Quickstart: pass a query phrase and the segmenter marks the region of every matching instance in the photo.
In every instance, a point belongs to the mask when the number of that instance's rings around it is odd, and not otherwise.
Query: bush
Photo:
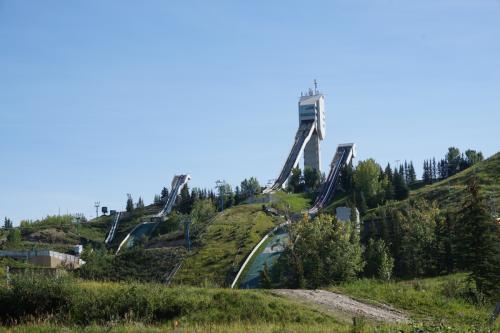
[[[0,307],[2,311],[1,315],[4,322],[8,322],[29,317],[45,317],[51,315],[59,315],[67,310],[67,307],[75,290],[74,289],[68,278],[54,278],[37,275],[25,276],[16,277],[12,279],[9,287],[0,290]]]
[[[130,283],[126,284],[85,282],[69,279],[53,279],[41,277],[21,277],[12,281],[10,286],[0,290],[0,319],[5,323],[22,322],[30,320],[38,321],[47,319],[66,324],[87,325],[92,323],[103,324],[111,322],[165,323],[175,318],[198,323],[239,321],[237,322],[323,322],[328,321],[327,317],[311,310],[298,307],[295,303],[290,303],[270,295],[263,293],[220,289],[182,288],[168,288],[162,285]]]
[[[294,288],[301,288],[304,283],[308,287],[312,288],[333,283],[352,280],[362,271],[364,264],[362,256],[362,250],[357,233],[352,223],[344,223],[328,215],[321,215],[310,222],[306,218],[291,227],[290,234],[290,239],[295,239],[294,243],[286,248],[283,254],[278,260],[278,264],[274,274],[278,276],[283,285]]]

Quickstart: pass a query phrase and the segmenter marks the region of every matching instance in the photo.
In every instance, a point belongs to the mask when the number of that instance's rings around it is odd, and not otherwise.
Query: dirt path
[[[344,295],[322,290],[305,290],[299,289],[295,290],[289,289],[278,289],[271,291],[274,293],[292,298],[296,300],[302,301],[310,304],[317,305],[328,311],[338,313],[340,312],[351,317],[360,316],[379,321],[396,322],[407,322],[408,318],[401,312],[386,306],[379,306],[371,305],[357,301],[349,297]]]

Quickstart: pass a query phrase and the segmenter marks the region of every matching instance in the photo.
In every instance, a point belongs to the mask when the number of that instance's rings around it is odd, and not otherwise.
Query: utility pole
[[[94,204],[94,205],[96,209],[96,218],[100,217],[99,216],[99,213],[100,201],[96,201]]]

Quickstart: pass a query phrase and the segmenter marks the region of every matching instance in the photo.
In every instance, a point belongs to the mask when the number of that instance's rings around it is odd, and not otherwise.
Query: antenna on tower
[[[320,93],[318,91],[318,86],[317,81],[318,80],[314,79],[315,94],[316,94]]]
[[[96,209],[96,217],[100,217],[99,216],[98,210],[100,206],[100,201],[96,201],[94,204],[94,205]]]

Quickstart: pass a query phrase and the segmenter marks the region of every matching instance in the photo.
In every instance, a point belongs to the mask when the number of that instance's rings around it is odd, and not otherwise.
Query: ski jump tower
[[[313,122],[313,131],[308,142],[306,144],[304,148],[304,167],[310,167],[320,172],[321,172],[321,164],[320,143],[324,138],[326,133],[324,105],[325,96],[318,92],[317,87],[315,87],[314,93],[311,88],[307,95],[302,94],[298,104],[299,112],[299,127],[304,123]]]
[[[300,157],[304,153],[304,167],[310,167],[321,172],[320,142],[325,138],[325,126],[324,95],[318,92],[316,80],[314,92],[311,88],[306,94],[302,93],[298,103],[299,113],[299,125],[292,148],[284,165],[278,177],[273,184],[266,189],[263,193],[268,193],[280,189],[285,183],[290,175],[293,168],[298,165]]]

